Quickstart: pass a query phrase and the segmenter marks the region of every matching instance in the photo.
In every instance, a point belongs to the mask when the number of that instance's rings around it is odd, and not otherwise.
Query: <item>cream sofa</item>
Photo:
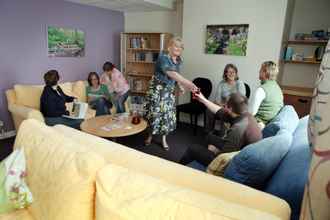
[[[31,190],[35,200],[32,205],[26,209],[0,216],[0,220],[71,220],[75,219],[84,220],[107,220],[114,219],[126,220],[189,219],[201,220],[206,219],[265,219],[269,220],[276,219],[288,220],[290,216],[290,208],[286,202],[269,194],[217,177],[196,170],[140,152],[116,143],[81,132],[62,125],[50,127],[34,119],[24,120],[21,125],[15,141],[15,148],[24,147],[25,154],[27,161],[27,183]]]
[[[7,102],[8,104],[8,109],[12,116],[16,130],[18,130],[19,126],[24,119],[32,118],[44,122],[44,118],[40,110],[40,99],[44,86],[45,85],[14,85],[14,88],[6,91]],[[82,81],[77,81],[75,82],[67,82],[60,85],[65,94],[72,96],[77,97],[79,101],[85,102],[87,101],[85,91],[86,86],[86,82]],[[90,109],[89,108],[86,118],[89,118],[95,116],[95,111]],[[72,104],[68,103],[67,107],[69,110],[72,106]]]

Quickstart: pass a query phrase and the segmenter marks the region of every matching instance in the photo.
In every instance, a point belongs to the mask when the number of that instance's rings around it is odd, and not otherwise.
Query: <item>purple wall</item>
[[[123,13],[87,6],[72,3],[61,0],[0,0],[0,120],[5,121],[7,131],[13,128],[11,117],[7,109],[7,102],[5,96],[5,90],[12,87],[15,84],[43,84],[42,76],[48,69],[58,69],[61,76],[61,81],[71,81],[86,78],[88,72],[93,71],[100,72],[104,61],[108,60],[113,62],[118,65],[120,60],[120,32],[124,32],[124,17]],[[63,27],[78,28],[85,32],[85,57],[79,58],[47,58],[47,25]]]

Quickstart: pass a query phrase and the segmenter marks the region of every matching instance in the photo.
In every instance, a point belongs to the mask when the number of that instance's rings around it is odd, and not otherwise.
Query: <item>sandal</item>
[[[151,145],[152,140],[152,136],[148,136],[150,137],[147,137],[147,140],[146,138],[144,142],[145,146],[147,146]]]

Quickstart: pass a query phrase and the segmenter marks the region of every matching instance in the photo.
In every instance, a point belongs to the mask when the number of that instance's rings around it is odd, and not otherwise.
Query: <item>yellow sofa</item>
[[[7,102],[8,104],[8,109],[12,116],[16,131],[19,127],[23,120],[30,118],[33,118],[40,121],[44,122],[44,118],[40,110],[40,98],[44,85],[14,85],[14,88],[6,91]],[[67,82],[59,85],[63,90],[65,94],[72,96],[77,97],[79,101],[87,102],[85,91],[86,86],[87,82],[83,81],[77,81],[75,82]],[[90,118],[95,116],[95,111],[89,108],[85,119]],[[66,108],[70,109],[72,108],[72,104],[68,103]],[[111,110],[112,113],[116,112],[114,106]],[[127,102],[126,104],[126,109],[128,109]]]
[[[27,164],[27,183],[31,190],[35,200],[32,205],[26,209],[0,216],[0,220],[71,220],[75,219],[84,220],[113,220],[176,219],[194,219],[199,220],[208,219],[265,219],[269,220],[276,219],[288,220],[290,216],[290,208],[285,201],[273,196],[251,188],[156,157],[146,154],[116,143],[81,132],[62,125],[50,127],[34,119],[24,120],[21,125],[15,141],[15,148],[24,147]]]

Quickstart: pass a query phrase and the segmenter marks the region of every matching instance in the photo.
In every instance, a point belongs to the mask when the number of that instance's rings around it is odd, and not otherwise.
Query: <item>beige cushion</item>
[[[72,84],[72,92],[76,95],[79,100],[79,101],[86,102],[87,102],[86,93],[86,85],[84,81],[78,81],[73,83]]]
[[[24,121],[21,125],[15,143],[15,148],[24,146],[25,153],[27,160],[27,183],[34,197],[34,201],[28,209],[31,214],[37,219],[44,220],[71,220],[75,219],[84,220],[88,220],[93,219],[94,213],[95,179],[96,172],[105,165],[104,159],[64,136],[52,128],[34,120],[30,119]]]
[[[14,85],[14,89],[16,94],[16,103],[20,105],[24,105],[24,106],[36,109],[40,109],[40,99],[42,92],[44,86],[28,85]]]
[[[209,164],[207,168],[207,172],[213,175],[219,176],[223,176],[224,174],[224,172],[227,166],[233,157],[239,153],[239,151],[235,151],[237,152],[226,153],[220,154]]]
[[[22,105],[36,109],[40,110],[40,99],[44,86],[45,85],[14,85],[14,89],[16,94],[16,103],[20,105]],[[76,96],[72,91],[72,83],[68,82],[67,83],[59,84],[65,94],[71,96]]]
[[[159,179],[121,167],[114,165],[107,165],[98,172],[96,180],[97,189],[96,198],[96,220],[106,220],[113,219],[128,220],[147,219],[154,220],[158,219],[167,220],[220,220],[247,219],[251,220],[256,219],[266,219],[270,220],[279,218],[273,215],[239,205],[202,193],[178,186],[173,185]]]
[[[74,94],[72,90],[72,83],[70,82],[67,82],[63,83],[59,84],[59,85],[65,94],[69,96],[74,96]]]

